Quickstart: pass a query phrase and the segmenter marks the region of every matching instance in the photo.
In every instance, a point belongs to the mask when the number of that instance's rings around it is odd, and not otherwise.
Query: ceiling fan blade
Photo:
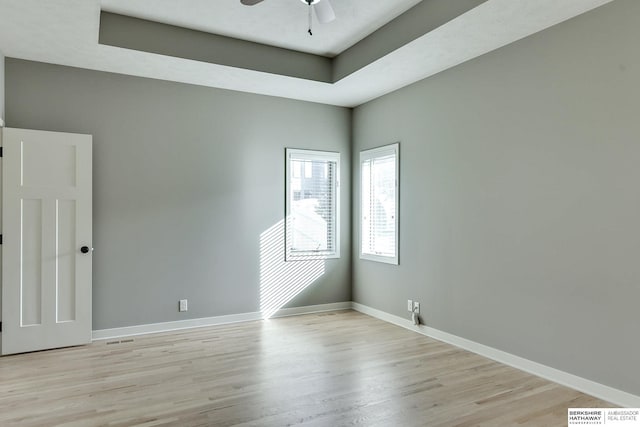
[[[240,0],[241,4],[249,6],[252,6],[257,4],[263,1],[264,0]]]
[[[320,23],[325,24],[335,20],[336,16],[331,4],[329,0],[321,0],[313,6],[318,20]]]

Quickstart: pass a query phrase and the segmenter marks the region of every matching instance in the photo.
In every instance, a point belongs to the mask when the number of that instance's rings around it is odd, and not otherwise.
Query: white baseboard
[[[310,314],[324,312],[343,310],[348,310],[352,309],[352,302],[348,301],[347,302],[343,302],[323,304],[307,306],[280,309],[273,317],[285,317],[306,314]]]
[[[623,407],[634,408],[640,407],[640,397],[542,364],[433,328],[424,325],[416,326],[409,320],[354,302],[341,302],[336,303],[280,309],[273,317],[282,317],[348,309],[352,309],[387,322],[472,352],[507,365],[571,388],[587,394]],[[130,336],[233,323],[261,320],[262,316],[260,312],[246,313],[176,321],[92,331],[92,340],[104,340]]]
[[[164,332],[201,327],[234,323],[261,320],[264,316],[259,312],[244,313],[203,318],[175,321],[133,326],[108,329],[96,330],[92,331],[92,340],[103,340],[138,335]],[[297,315],[340,310],[351,309],[352,302],[335,303],[280,309],[273,317],[284,317]]]
[[[640,397],[569,373],[564,372],[500,350],[423,325],[415,326],[411,320],[394,315],[354,302],[351,307],[357,311],[435,339],[442,341],[529,373],[568,387],[617,405],[628,408],[640,408]]]

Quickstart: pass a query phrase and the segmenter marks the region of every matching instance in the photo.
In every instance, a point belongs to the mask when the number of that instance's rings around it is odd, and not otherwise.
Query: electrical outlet
[[[420,303],[416,301],[414,301],[413,306],[413,312],[414,312],[418,314],[420,313]]]
[[[179,300],[179,310],[180,312],[184,312],[188,311],[188,300],[186,299],[182,299],[184,300]]]
[[[413,302],[410,298],[408,301],[407,299],[407,311],[412,312],[413,310]]]

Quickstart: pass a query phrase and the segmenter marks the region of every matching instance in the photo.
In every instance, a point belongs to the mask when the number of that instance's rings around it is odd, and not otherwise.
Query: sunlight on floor
[[[288,302],[323,275],[325,271],[325,260],[315,260],[285,262],[284,220],[281,220],[260,235],[260,311],[264,319],[270,318]]]

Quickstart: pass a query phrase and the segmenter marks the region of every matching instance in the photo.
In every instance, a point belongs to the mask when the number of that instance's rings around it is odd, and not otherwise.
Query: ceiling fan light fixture
[[[315,12],[318,22],[325,24],[335,20],[336,16],[332,6],[329,0],[300,0],[303,4],[307,5],[309,9],[308,16],[309,27],[308,31],[309,35],[313,35],[312,30],[312,8]],[[240,3],[247,6],[252,6],[262,2],[264,0],[240,0]]]
[[[325,24],[331,22],[336,19],[335,13],[329,0],[325,0],[327,1],[322,1],[317,4],[314,8],[315,13],[317,18],[320,23]]]

